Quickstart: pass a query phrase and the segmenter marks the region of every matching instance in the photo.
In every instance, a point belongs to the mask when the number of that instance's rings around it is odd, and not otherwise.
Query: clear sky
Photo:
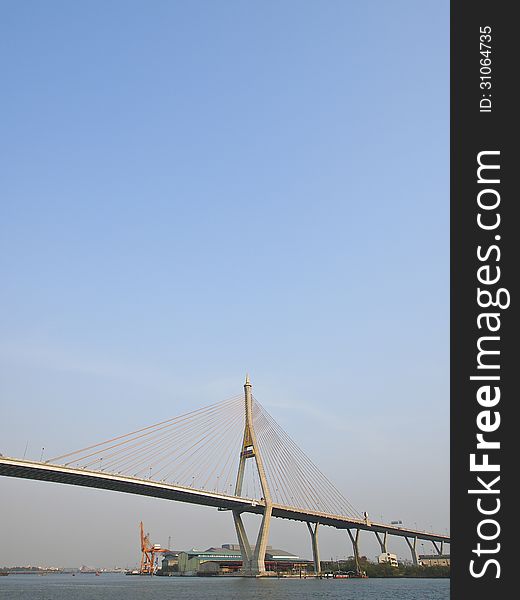
[[[0,396],[0,453],[12,456],[51,457],[240,393],[246,371],[250,373],[256,397],[361,512],[425,529],[449,530],[448,446],[449,360],[449,43],[449,2],[379,1],[134,1],[50,2],[0,0]],[[137,527],[141,518],[155,541],[181,548],[206,547],[236,540],[230,515],[210,509],[108,492],[2,478],[0,484],[0,539],[0,564],[131,565],[138,559]],[[270,543],[310,557],[310,544],[304,524],[275,522]],[[321,536],[323,558],[352,554],[345,533],[326,529]],[[361,550],[373,557],[378,549],[368,537]],[[405,546],[396,541],[393,549],[407,557]]]

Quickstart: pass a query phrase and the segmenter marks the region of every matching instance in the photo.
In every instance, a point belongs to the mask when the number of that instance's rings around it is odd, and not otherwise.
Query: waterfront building
[[[441,555],[436,554],[432,555],[419,555],[419,564],[426,567],[441,566],[450,566],[450,555]]]
[[[178,571],[178,558],[181,551],[172,550],[164,553],[161,563],[161,574],[170,574]]]
[[[379,555],[378,559],[378,563],[381,564],[389,564],[393,567],[397,568],[399,565],[397,557],[397,555],[395,554],[390,553],[386,552]]]
[[[162,565],[162,574],[178,574],[182,576],[209,575],[221,575],[238,573],[242,566],[241,552],[237,544],[226,544],[221,547],[212,547],[205,550],[192,550],[180,552],[175,556],[165,555]],[[313,563],[285,550],[268,547],[265,554],[266,571],[279,574],[305,575],[313,572]]]

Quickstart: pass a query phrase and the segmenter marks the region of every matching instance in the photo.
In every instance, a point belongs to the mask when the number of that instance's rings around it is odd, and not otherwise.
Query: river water
[[[0,599],[8,600],[173,600],[177,598],[184,600],[310,600],[318,599],[331,600],[449,600],[449,579],[348,579],[344,580],[284,579],[205,578],[165,577],[146,577],[104,574],[98,577],[91,575],[11,575],[0,578]]]

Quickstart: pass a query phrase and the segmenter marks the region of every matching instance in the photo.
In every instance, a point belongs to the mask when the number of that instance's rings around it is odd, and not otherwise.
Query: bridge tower
[[[260,450],[258,445],[253,423],[251,384],[247,374],[244,386],[245,398],[245,421],[243,441],[241,450],[235,490],[235,496],[241,496],[246,461],[250,459],[254,460],[258,474],[263,494],[263,501],[265,505],[261,523],[255,546],[250,545],[241,515],[241,511],[233,510],[233,517],[241,552],[243,564],[242,571],[244,575],[254,577],[266,575],[265,564],[265,553],[267,545],[272,512],[272,501]]]

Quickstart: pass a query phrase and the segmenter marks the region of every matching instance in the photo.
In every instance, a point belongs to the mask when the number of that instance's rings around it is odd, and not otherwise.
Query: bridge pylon
[[[387,544],[388,533],[385,531],[382,538],[381,538],[379,533],[375,530],[375,535],[380,545],[381,551],[381,553],[385,553],[384,554],[388,553],[388,542]]]
[[[356,568],[356,572],[359,574],[361,571],[360,561],[359,540],[360,530],[358,527],[354,536],[349,528],[347,528],[347,532],[350,539],[352,543],[355,563]]]
[[[255,546],[250,545],[241,515],[241,511],[233,510],[233,517],[241,552],[243,564],[241,573],[246,576],[256,577],[266,575],[265,562],[265,552],[267,547],[272,511],[272,500],[264,467],[253,424],[251,383],[247,374],[244,386],[245,400],[245,420],[243,440],[240,454],[240,458],[235,489],[235,496],[241,496],[246,463],[247,459],[254,459],[263,494],[264,510],[262,519]]]
[[[411,552],[412,560],[412,561],[414,565],[418,565],[419,564],[419,560],[417,548],[417,542],[418,538],[416,534],[413,538],[412,536],[412,541],[410,541],[409,537],[405,536],[405,540]]]
[[[318,538],[318,532],[319,522],[312,524],[309,522],[307,522],[307,526],[311,537],[312,551],[313,555],[314,571],[316,577],[319,577],[321,574],[321,564],[319,551]]]

